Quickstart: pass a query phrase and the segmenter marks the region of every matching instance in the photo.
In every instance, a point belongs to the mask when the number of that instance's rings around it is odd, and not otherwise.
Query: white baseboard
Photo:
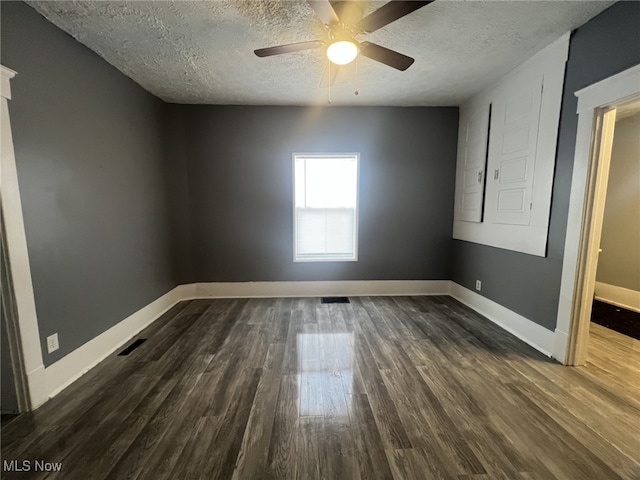
[[[569,342],[569,334],[560,330],[561,329],[556,328],[554,332],[554,341],[553,358],[565,365],[567,365],[567,361],[566,356],[568,348]]]
[[[194,299],[198,298],[196,295],[196,284],[182,284],[174,288],[173,293],[178,300],[176,301],[181,301]]]
[[[46,388],[46,374],[44,365],[40,365],[26,374],[29,393],[30,408],[35,409],[45,403],[50,397]]]
[[[483,315],[493,322],[542,353],[547,356],[553,357],[555,342],[555,337],[553,332],[518,314],[495,302],[472,291],[454,282],[451,282],[450,291],[450,295],[479,313]]]
[[[182,299],[183,290],[177,287],[167,293],[123,320],[109,329],[44,369],[47,398],[53,397],[99,363],[109,355],[154,321],[166,311]]]
[[[595,298],[600,301],[614,305],[637,312],[640,312],[640,292],[633,290],[613,285],[600,282],[595,282]]]
[[[385,280],[383,281],[344,281],[260,282],[226,282],[200,283],[194,284],[194,298],[253,298],[298,297],[341,296],[386,296],[409,295],[448,295],[450,280]]]

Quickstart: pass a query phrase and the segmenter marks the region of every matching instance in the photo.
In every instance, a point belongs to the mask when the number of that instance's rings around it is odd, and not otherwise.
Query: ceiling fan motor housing
[[[321,39],[259,49],[254,51],[257,56],[264,57],[313,49],[325,46],[328,58],[339,66],[349,63],[359,55],[363,56],[401,71],[405,70],[413,64],[414,59],[395,51],[368,41],[357,42],[358,35],[371,33],[403,17],[432,2],[434,0],[411,0],[407,1],[397,0],[389,2],[363,18],[363,8],[360,2],[351,1],[331,2],[327,0],[308,0],[309,4],[325,26],[328,33],[328,42]],[[335,44],[342,44],[349,53],[342,58],[334,57],[331,51],[340,47]]]
[[[339,40],[331,42],[326,49],[326,54],[330,61],[337,65],[345,65],[352,62],[357,56],[360,50],[360,45],[356,40],[347,37],[346,39]]]

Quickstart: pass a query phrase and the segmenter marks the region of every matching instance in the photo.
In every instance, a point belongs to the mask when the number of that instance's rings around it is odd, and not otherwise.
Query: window
[[[294,262],[321,261],[357,261],[357,197],[359,154],[354,154],[294,154]]]

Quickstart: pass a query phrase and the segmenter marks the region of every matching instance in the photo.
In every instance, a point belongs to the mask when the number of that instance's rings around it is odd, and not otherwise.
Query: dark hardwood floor
[[[319,299],[241,299],[197,300],[178,304],[139,336],[148,340],[126,357],[114,354],[36,412],[14,419],[1,429],[3,468],[12,460],[30,461],[30,472],[3,471],[2,478],[35,479],[301,479],[577,479],[640,479],[640,406],[637,371],[639,354],[630,360],[628,373],[620,360],[617,381],[606,365],[606,352],[594,363],[578,368],[564,367],[548,359],[450,297],[358,297],[349,304],[321,304]],[[59,472],[35,472],[35,460],[62,464]]]

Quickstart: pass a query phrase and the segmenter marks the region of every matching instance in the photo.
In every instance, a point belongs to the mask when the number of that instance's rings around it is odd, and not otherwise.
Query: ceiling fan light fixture
[[[350,63],[358,56],[358,48],[355,42],[347,40],[342,40],[331,43],[328,47],[326,51],[327,56],[331,62],[337,65],[345,65]]]

